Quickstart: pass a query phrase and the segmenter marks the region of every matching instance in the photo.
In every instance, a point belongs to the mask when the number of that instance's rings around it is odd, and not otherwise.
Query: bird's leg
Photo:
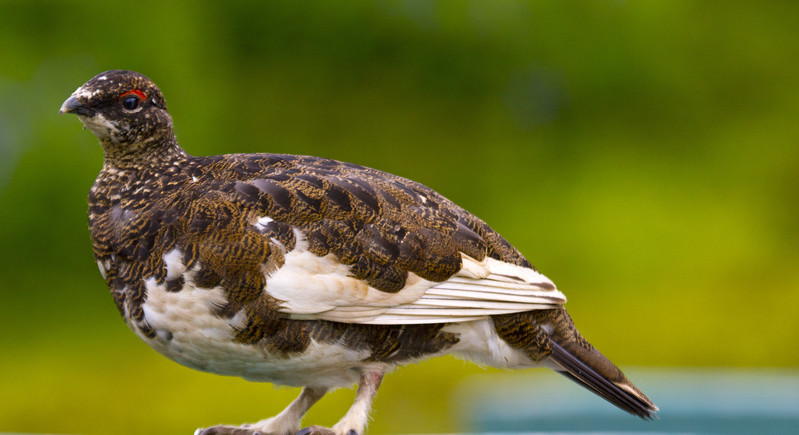
[[[385,373],[385,368],[368,368],[364,369],[360,376],[359,384],[354,403],[343,418],[330,429],[317,426],[311,426],[300,431],[297,435],[363,435],[371,407],[379,386]]]
[[[299,397],[296,399],[280,413],[276,416],[247,426],[251,428],[262,432],[266,434],[294,434],[299,430],[301,419],[310,408],[314,404],[326,394],[328,388],[322,388],[304,387]]]
[[[360,381],[355,400],[353,404],[346,414],[332,429],[338,434],[357,435],[363,435],[365,426],[366,426],[372,404],[385,372],[382,368],[380,369],[367,369],[361,374]]]
[[[297,398],[281,412],[276,416],[251,424],[245,424],[239,427],[229,426],[216,426],[195,432],[198,435],[294,435],[300,428],[301,419],[310,408],[314,404],[326,394],[328,388],[305,387]]]

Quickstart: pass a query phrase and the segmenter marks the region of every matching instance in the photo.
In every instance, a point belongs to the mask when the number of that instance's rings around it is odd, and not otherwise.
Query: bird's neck
[[[146,197],[152,192],[161,190],[167,184],[164,180],[171,180],[192,166],[193,157],[186,153],[174,140],[155,147],[146,147],[144,151],[134,154],[129,153],[120,155],[104,153],[104,159],[103,166],[89,194],[90,218],[106,209],[111,204],[121,202],[128,205],[132,203],[138,208],[146,205]]]
[[[138,172],[172,166],[178,166],[191,157],[180,146],[174,136],[159,138],[155,137],[148,141],[128,144],[121,144],[102,141],[104,152],[104,161],[103,168],[128,172]]]

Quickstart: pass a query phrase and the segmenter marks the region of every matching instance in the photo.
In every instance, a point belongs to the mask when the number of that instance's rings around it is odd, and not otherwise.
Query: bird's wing
[[[318,257],[299,246],[285,256],[285,264],[266,279],[266,292],[281,302],[278,309],[296,319],[309,319],[327,320],[345,323],[385,324],[447,323],[480,319],[486,316],[559,307],[567,300],[548,278],[532,269],[504,262],[488,257],[478,261],[462,253],[462,269],[443,282],[429,281],[410,273],[404,288],[392,293],[381,291],[370,286],[364,281],[355,277],[333,256]]]
[[[318,256],[308,250],[307,240],[299,229],[295,229],[295,248],[286,253],[283,266],[266,276],[265,291],[273,298],[279,301],[279,310],[296,319],[315,319],[349,323],[378,324],[441,323],[475,320],[486,316],[557,307],[567,302],[565,297],[548,278],[531,268],[516,265],[488,257],[478,260],[461,253],[461,268],[446,280],[439,282],[428,280],[409,272],[404,286],[397,291],[387,292],[370,286],[366,280],[359,278],[333,254]]]

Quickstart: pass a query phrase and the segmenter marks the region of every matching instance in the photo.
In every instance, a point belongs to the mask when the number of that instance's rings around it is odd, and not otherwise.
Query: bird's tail
[[[619,369],[580,335],[564,308],[557,308],[497,316],[493,317],[496,330],[500,337],[512,346],[525,352],[534,360],[539,361],[548,358],[557,368],[558,372],[625,411],[645,419],[650,419],[658,409]]]

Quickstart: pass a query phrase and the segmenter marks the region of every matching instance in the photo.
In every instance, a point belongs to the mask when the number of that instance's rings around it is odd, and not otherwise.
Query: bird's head
[[[134,156],[159,145],[174,142],[174,137],[171,117],[167,111],[164,98],[157,86],[147,77],[137,72],[121,70],[112,70],[98,74],[76,90],[61,106],[59,113],[72,113],[77,115],[82,122],[102,143],[107,157],[118,156]]]

